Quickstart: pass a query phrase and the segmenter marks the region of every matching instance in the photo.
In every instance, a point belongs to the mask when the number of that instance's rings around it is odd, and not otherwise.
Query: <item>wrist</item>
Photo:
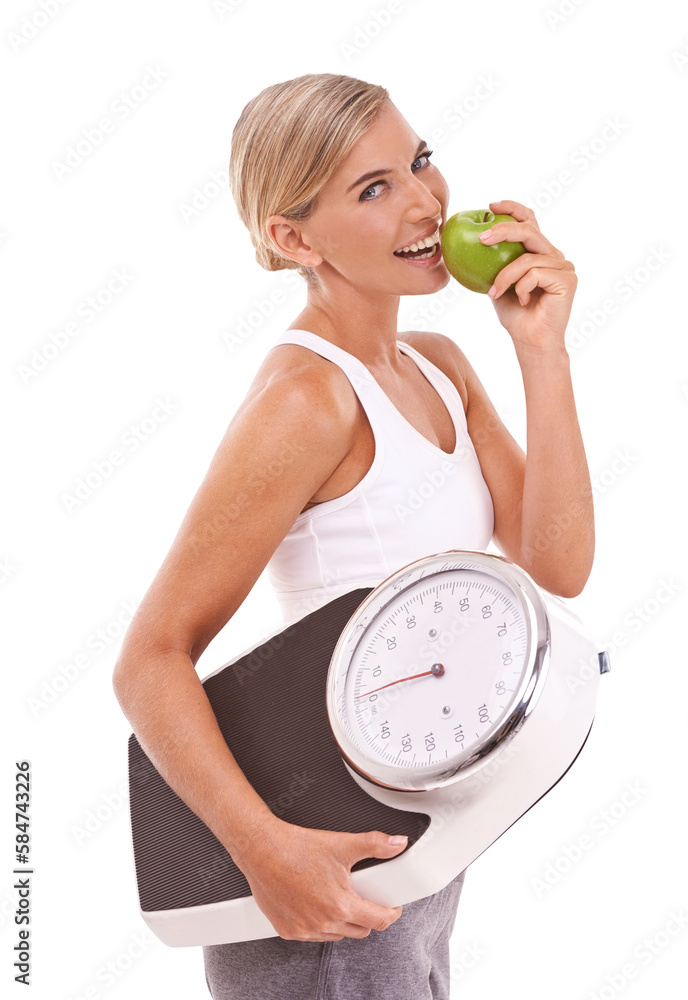
[[[549,369],[570,369],[570,359],[564,343],[544,346],[515,342],[516,355],[521,369],[532,369],[536,370]]]
[[[259,851],[264,849],[278,835],[279,829],[285,822],[275,815],[262,800],[260,804],[239,812],[234,808],[229,807],[227,813],[228,822],[218,837],[237,865],[241,868]]]

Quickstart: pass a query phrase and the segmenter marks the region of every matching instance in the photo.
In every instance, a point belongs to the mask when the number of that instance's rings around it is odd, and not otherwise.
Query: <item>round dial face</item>
[[[524,720],[541,671],[542,657],[534,656],[541,627],[532,598],[520,585],[518,568],[507,562],[497,568],[495,555],[452,562],[445,553],[413,563],[374,590],[347,624],[333,655],[328,682],[328,701],[333,730],[344,756],[364,775],[381,784],[404,789],[430,789],[462,776],[468,768],[479,765]]]

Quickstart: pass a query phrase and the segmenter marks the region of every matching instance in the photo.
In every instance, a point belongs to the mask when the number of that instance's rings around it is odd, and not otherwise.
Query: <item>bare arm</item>
[[[414,340],[453,381],[465,401],[468,430],[493,501],[495,515],[494,540],[506,557],[522,567],[544,588],[565,598],[580,594],[590,573],[594,552],[594,519],[590,478],[576,410],[568,355],[564,349],[529,352],[522,348],[517,351],[525,390],[527,417],[527,455],[504,425],[481,382],[462,350],[452,339],[440,333],[413,333]]]
[[[247,397],[232,421],[193,500],[169,552],[131,622],[116,663],[113,680],[116,695],[145,752],[168,783],[221,841],[249,879],[256,900],[282,936],[316,940],[338,939],[345,934],[362,937],[371,927],[384,928],[402,912],[360,900],[348,884],[348,869],[361,856],[393,856],[400,848],[388,848],[386,836],[335,834],[303,830],[277,819],[246,779],[225,742],[194,666],[203,650],[244,601],[274,551],[309,498],[330,475],[351,447],[356,403],[351,394],[341,392],[341,373],[308,367],[270,380],[260,391]],[[320,914],[324,883],[337,881],[337,913]],[[294,886],[289,869],[303,867],[304,854],[314,859],[310,876],[302,874]]]

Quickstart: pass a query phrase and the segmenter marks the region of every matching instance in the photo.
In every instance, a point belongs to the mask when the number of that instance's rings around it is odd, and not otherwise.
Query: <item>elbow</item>
[[[572,562],[565,554],[553,562],[538,562],[531,559],[519,562],[536,584],[554,596],[569,599],[579,596],[583,591],[589,578],[592,567],[592,559],[586,561],[582,564]]]
[[[130,710],[141,682],[142,668],[141,670],[142,658],[139,650],[128,645],[125,640],[117,658],[111,676],[111,683],[114,694],[124,714],[128,716]]]
[[[570,599],[577,597],[583,592],[589,578],[591,570],[591,565],[580,568],[564,565],[556,572],[545,572],[541,574],[541,581],[532,573],[533,579],[552,594],[561,598]]]
[[[126,712],[126,706],[128,699],[127,695],[129,688],[129,673],[126,661],[121,656],[116,662],[111,678],[112,686],[115,696],[121,708]]]
[[[521,552],[524,561],[520,563],[536,583],[553,595],[567,599],[578,597],[583,592],[592,571],[595,545],[593,533],[583,544],[572,549],[564,548],[555,552],[552,548],[544,552],[534,552],[532,548]]]
[[[550,591],[552,593],[556,596],[567,599],[575,598],[583,592],[587,578],[579,582],[568,580],[559,584],[556,588]]]

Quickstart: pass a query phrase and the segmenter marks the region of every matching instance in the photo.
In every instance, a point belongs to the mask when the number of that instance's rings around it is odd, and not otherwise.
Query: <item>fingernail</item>
[[[480,240],[484,240],[488,238],[492,235],[493,229],[489,229],[479,234],[479,238]]]
[[[496,285],[495,287],[494,283],[488,291],[488,296],[494,298],[496,294]]]
[[[388,844],[391,846],[397,846],[405,844],[408,840],[408,836],[390,836],[388,839]]]

